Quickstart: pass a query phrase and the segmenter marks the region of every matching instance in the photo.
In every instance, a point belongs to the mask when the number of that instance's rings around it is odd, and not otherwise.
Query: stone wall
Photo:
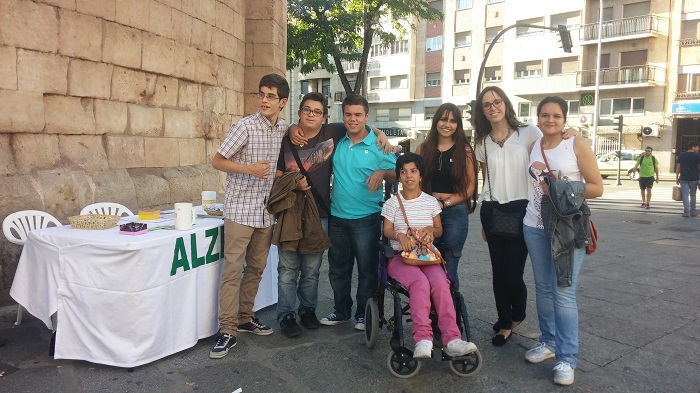
[[[49,212],[64,223],[89,203],[107,201],[122,203],[134,211],[144,208],[170,208],[174,202],[199,201],[203,188],[223,192],[224,175],[213,169],[209,163],[233,121],[257,110],[256,92],[261,75],[274,72],[284,75],[286,44],[286,0],[0,0],[0,220],[18,210],[35,209]],[[22,247],[6,242],[4,235],[0,241],[0,305],[5,304]]]

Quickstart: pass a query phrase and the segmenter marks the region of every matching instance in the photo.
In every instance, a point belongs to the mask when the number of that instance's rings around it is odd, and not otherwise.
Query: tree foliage
[[[388,45],[407,34],[409,29],[415,29],[415,21],[420,19],[433,20],[442,18],[442,13],[431,6],[424,0],[288,0],[288,35],[287,68],[291,70],[300,65],[303,75],[320,67],[330,72],[338,72],[346,94],[359,93],[364,82],[369,54],[373,38],[378,37],[382,43]],[[342,64],[349,61],[359,61],[358,74],[354,86],[350,86]]]

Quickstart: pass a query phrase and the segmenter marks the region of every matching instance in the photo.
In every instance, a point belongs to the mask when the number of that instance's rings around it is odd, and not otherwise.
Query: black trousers
[[[524,268],[528,253],[527,247],[523,237],[513,238],[487,235],[487,240],[492,266],[493,289],[498,316],[497,329],[510,329],[513,321],[521,321],[525,319],[526,315],[527,288],[523,279]]]

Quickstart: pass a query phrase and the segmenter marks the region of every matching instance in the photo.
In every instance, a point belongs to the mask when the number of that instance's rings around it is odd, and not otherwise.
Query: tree
[[[300,65],[302,74],[308,73],[320,67],[330,72],[338,72],[346,94],[359,93],[364,83],[368,59],[373,37],[377,36],[382,44],[388,45],[404,36],[410,30],[415,29],[414,21],[421,19],[431,20],[442,19],[442,13],[433,7],[426,0],[288,0],[287,68],[292,69]],[[342,61],[359,61],[358,75],[354,86],[350,86]]]

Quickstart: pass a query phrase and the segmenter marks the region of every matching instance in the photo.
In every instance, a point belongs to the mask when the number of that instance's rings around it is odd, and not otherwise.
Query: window
[[[370,90],[382,90],[386,89],[386,77],[373,77],[375,78],[370,78]]]
[[[600,112],[601,116],[610,115],[615,115],[640,114],[644,114],[644,98],[617,98],[613,99],[600,99]]]
[[[470,83],[470,70],[468,69],[463,69],[461,70],[455,70],[454,73],[454,85],[459,85],[466,84]]]
[[[488,0],[487,3],[488,4],[493,4],[503,2],[506,0]]]
[[[573,73],[577,72],[578,62],[578,58],[574,56],[572,57],[558,58],[549,60],[549,75],[555,75],[562,74]]]
[[[535,27],[517,26],[516,29],[516,37],[522,37],[531,35],[544,34],[544,29]],[[544,19],[541,17],[537,18],[524,20],[517,21],[517,23],[527,24],[540,26],[544,26]]]
[[[650,1],[644,1],[642,2],[632,3],[623,5],[623,13],[622,18],[631,18],[635,17],[646,16],[650,14]]]
[[[460,47],[464,47],[471,46],[472,42],[472,36],[471,31],[466,31],[468,32],[461,32],[455,33],[455,47],[459,48]]]
[[[370,48],[370,53],[369,57],[386,56],[388,53],[388,47],[383,43],[377,43],[372,45]]]
[[[496,26],[498,27],[494,27],[488,28],[486,30],[486,43],[489,45],[502,29],[502,26]],[[503,41],[503,37],[501,36],[498,41],[498,42],[502,42]]]
[[[685,73],[683,74],[679,74],[678,79],[678,92],[695,92],[700,91],[700,73]]]
[[[377,111],[376,120],[379,121],[389,121],[390,119],[390,110],[388,109],[379,109],[379,108],[375,111]]]
[[[322,79],[322,94],[327,97],[330,97],[331,92],[330,87],[330,79]]]
[[[433,51],[442,50],[442,36],[434,36],[436,37],[431,37],[427,38],[426,43],[426,51]]]
[[[403,40],[401,41],[396,41],[391,44],[390,48],[390,52],[392,55],[395,54],[399,54],[408,53],[409,49],[408,40]]]
[[[457,10],[459,10],[468,9],[473,7],[473,0],[458,0],[457,3]]]
[[[486,67],[485,69],[484,76],[487,82],[497,82],[501,81],[502,71],[500,66],[495,66],[493,67]]]
[[[398,108],[397,111],[397,120],[401,121],[412,120],[412,112],[410,107],[406,108]]]
[[[577,100],[570,100],[572,101],[567,101],[568,107],[568,114],[569,116],[574,115],[578,115],[579,113],[579,101]]]
[[[426,107],[424,110],[424,114],[425,120],[432,120],[433,117],[438,108],[439,107]]]
[[[605,54],[601,54],[600,59],[600,66],[601,70],[604,69],[609,69],[610,67],[610,54],[608,53],[603,53]]]
[[[542,60],[535,60],[537,61],[532,61],[515,63],[515,78],[523,78],[538,77],[542,75]]]
[[[408,88],[408,76],[406,75],[396,75],[390,77],[390,88],[393,89],[404,89]]]
[[[428,87],[441,86],[441,74],[442,73],[439,72],[435,73],[427,73],[426,76],[426,86]]]
[[[309,82],[307,81],[301,81],[300,84],[300,91],[302,95],[306,94],[310,92],[309,87]]]
[[[435,1],[431,3],[430,2],[430,7],[431,6],[437,10],[441,12],[443,11],[443,1]]]
[[[581,24],[581,18],[580,11],[576,11],[574,12],[564,13],[551,16],[551,26],[565,25],[569,30],[579,28]],[[554,34],[558,33],[553,31]]]
[[[518,104],[518,116],[523,117],[529,117],[530,115],[531,107],[531,103],[527,102],[521,102],[519,103]]]

